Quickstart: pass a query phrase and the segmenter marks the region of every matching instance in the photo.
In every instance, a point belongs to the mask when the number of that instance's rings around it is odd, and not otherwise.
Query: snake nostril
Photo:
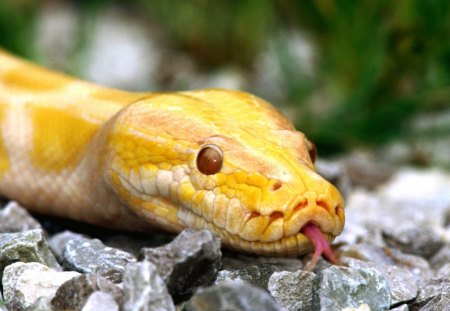
[[[328,210],[328,205],[325,201],[319,200],[316,203],[316,205],[326,210]]]
[[[298,203],[295,207],[293,211],[293,213],[295,213],[300,210],[304,208],[308,205],[308,203],[305,199],[305,201]]]
[[[277,180],[272,184],[271,191],[275,191],[281,188],[282,187],[282,183],[278,180]]]

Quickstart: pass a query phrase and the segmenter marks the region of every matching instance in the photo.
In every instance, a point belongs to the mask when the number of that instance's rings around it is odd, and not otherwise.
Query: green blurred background
[[[450,166],[450,0],[361,1],[297,0],[186,1],[146,0],[44,1],[22,0],[0,0],[0,46],[32,60],[83,78],[132,90],[169,90],[215,86],[235,87],[252,92],[272,102],[291,118],[298,128],[306,133],[318,146],[321,154],[332,154],[362,148],[371,148],[384,151],[399,144],[408,150],[411,161],[422,164]],[[128,74],[131,78],[109,84],[112,69],[125,59],[130,61],[123,66],[129,71],[133,59],[137,59],[137,68],[145,73]],[[110,53],[120,56],[106,63]],[[102,80],[101,70],[106,72],[107,80]]]

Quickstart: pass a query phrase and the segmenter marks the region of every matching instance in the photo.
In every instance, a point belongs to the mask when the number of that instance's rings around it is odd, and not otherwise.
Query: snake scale
[[[236,250],[264,255],[297,256],[311,250],[314,245],[320,256],[344,227],[344,205],[342,197],[335,187],[315,172],[315,146],[270,104],[251,94],[223,89],[209,89],[171,93],[133,93],[102,87],[47,70],[17,58],[0,49],[0,194],[18,201],[31,211],[73,219],[107,227],[138,231],[160,229],[176,233],[186,228],[208,228],[220,237],[224,245]]]

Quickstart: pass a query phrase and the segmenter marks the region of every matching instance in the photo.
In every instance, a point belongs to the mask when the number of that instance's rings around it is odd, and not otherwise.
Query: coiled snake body
[[[169,93],[130,93],[98,86],[55,73],[20,60],[0,50],[0,194],[18,201],[32,211],[60,216],[109,227],[141,231],[156,228],[176,232],[186,228],[208,228],[221,237],[224,244],[232,248],[253,253],[282,256],[295,256],[310,250],[312,245],[303,228],[307,225],[322,233],[329,242],[342,231],[344,223],[343,200],[336,188],[317,174],[313,163],[314,147],[301,132],[296,131],[289,121],[269,104],[250,94],[234,91],[215,89]]]

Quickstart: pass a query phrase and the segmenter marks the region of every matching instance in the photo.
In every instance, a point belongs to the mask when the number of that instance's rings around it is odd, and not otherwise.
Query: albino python
[[[315,172],[315,146],[270,104],[250,94],[230,90],[212,89],[171,93],[132,93],[98,86],[55,73],[18,59],[0,50],[0,194],[18,201],[32,211],[69,218],[108,227],[140,231],[159,229],[175,232],[188,228],[208,228],[218,235],[227,247],[256,254],[282,256],[297,256],[315,248],[314,261],[323,253],[332,261],[336,261],[328,242],[341,233],[344,225],[344,202],[338,190]]]

